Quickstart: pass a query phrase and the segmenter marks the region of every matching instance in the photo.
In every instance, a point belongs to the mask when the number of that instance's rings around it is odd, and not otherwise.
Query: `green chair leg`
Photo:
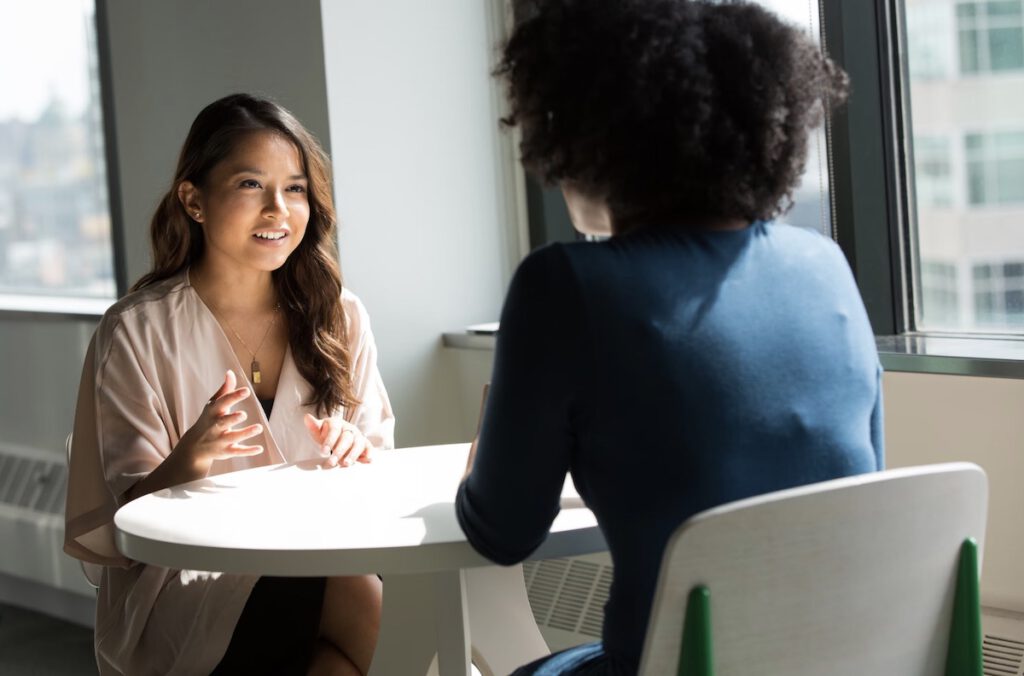
[[[977,541],[969,537],[963,544],[961,549],[945,672],[946,676],[983,676],[982,639]]]
[[[713,676],[712,636],[710,608],[710,592],[706,586],[693,587],[688,597],[678,671],[678,676]]]

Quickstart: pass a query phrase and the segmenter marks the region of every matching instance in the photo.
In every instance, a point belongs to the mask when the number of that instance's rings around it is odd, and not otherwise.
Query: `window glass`
[[[958,3],[956,11],[961,72],[966,74],[1024,69],[1024,16],[1020,0],[990,1]],[[928,39],[922,35],[918,35],[917,40]]]
[[[958,309],[958,290],[957,267],[955,263],[940,261],[926,261],[921,263],[921,275],[924,298],[923,306],[926,312],[925,321],[937,326],[955,326],[959,318]]]
[[[973,274],[975,282],[974,295],[974,321],[978,326],[999,329],[1007,326],[1024,328],[1024,260],[1010,263],[977,263],[973,265]]]
[[[809,139],[807,161],[803,175],[793,195],[793,207],[780,220],[795,226],[816,230],[829,237],[834,237],[830,193],[827,136],[823,125]],[[820,20],[818,3],[801,0],[760,0],[758,3],[805,32],[820,44]]]
[[[111,298],[116,296],[99,84],[93,0],[34,0],[30,2],[2,2],[4,18],[0,26],[0,88],[6,94],[0,98],[0,295]]]
[[[994,132],[985,134],[968,134],[965,139],[970,203],[974,205],[990,205],[1024,203],[1024,132]]]
[[[907,0],[903,1],[906,41],[902,52],[908,75],[907,155],[913,159],[910,173],[912,200],[911,276],[913,291],[913,326],[916,330],[997,333],[1024,332],[1024,0]]]
[[[912,76],[917,80],[948,77],[953,66],[953,54],[949,49],[949,40],[946,34],[951,29],[952,19],[950,15],[951,7],[945,4],[920,3],[907,6],[908,22],[915,26],[915,39],[907,46],[911,50],[909,62]],[[970,58],[977,51],[969,46],[961,58]]]
[[[917,179],[917,198],[919,203],[931,207],[947,207],[953,205],[953,179],[951,150],[949,138],[921,136],[914,139],[915,174]]]

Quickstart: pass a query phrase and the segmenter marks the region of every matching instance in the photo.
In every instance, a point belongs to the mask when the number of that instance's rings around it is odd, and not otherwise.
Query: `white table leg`
[[[466,595],[465,571],[459,571],[434,574],[435,610],[439,676],[470,676],[470,626]]]
[[[387,575],[384,581],[383,606],[379,639],[370,670],[370,676],[421,676],[427,672],[436,653],[439,676],[469,676],[471,647],[473,659],[484,674],[503,676],[518,667],[550,652],[535,622],[526,592],[522,566],[505,567],[494,566],[420,575]]]
[[[433,582],[434,574],[416,575],[389,575],[384,578],[381,624],[378,641],[370,669],[370,676],[421,676],[426,673],[437,651],[435,596]]]
[[[538,628],[528,599],[522,565],[509,567],[486,567],[467,569],[464,573],[474,660],[483,673],[505,676],[521,665],[551,653]]]
[[[370,670],[370,676],[422,676],[427,672],[436,653],[440,676],[470,676],[470,649],[468,615],[463,571],[448,571],[439,573],[411,575],[389,575],[385,577],[383,587],[383,603],[379,638]]]

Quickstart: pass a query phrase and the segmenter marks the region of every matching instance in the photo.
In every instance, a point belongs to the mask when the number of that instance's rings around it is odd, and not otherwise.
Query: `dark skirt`
[[[326,578],[261,577],[254,587],[239,619],[224,657],[212,673],[216,676],[272,674],[277,675],[306,675],[318,638]]]

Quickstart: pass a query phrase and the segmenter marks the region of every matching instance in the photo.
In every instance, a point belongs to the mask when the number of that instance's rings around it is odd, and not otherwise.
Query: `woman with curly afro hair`
[[[502,313],[490,391],[477,441],[457,499],[459,521],[473,546],[493,561],[508,565],[523,560],[543,541],[558,510],[560,490],[567,471],[600,523],[615,565],[601,642],[574,648],[521,668],[519,674],[631,674],[637,671],[663,550],[671,533],[687,518],[712,506],[770,491],[883,468],[881,370],[869,322],[851,272],[839,248],[825,236],[781,223],[805,164],[808,138],[830,107],[845,100],[848,79],[804,33],[755,4],[676,0],[534,0],[519,6],[520,21],[506,46],[497,73],[507,81],[511,108],[505,123],[521,128],[523,165],[546,182],[562,186],[574,224],[581,232],[611,235],[603,241],[548,245],[524,259],[511,283]]]

